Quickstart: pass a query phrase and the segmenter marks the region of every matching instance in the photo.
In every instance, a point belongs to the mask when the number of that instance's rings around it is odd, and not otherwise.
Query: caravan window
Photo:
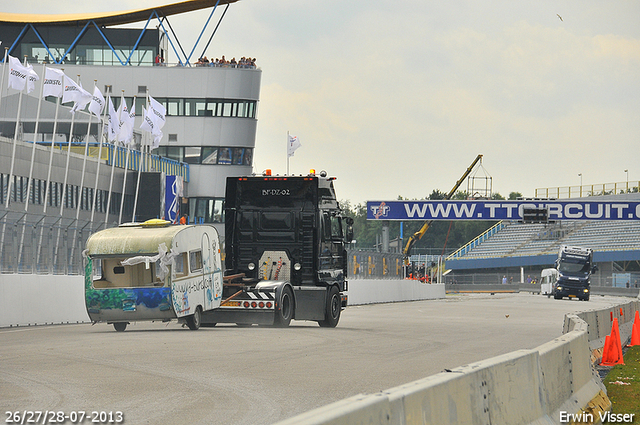
[[[186,275],[185,262],[186,264],[186,253],[181,253],[174,258],[174,272],[175,276],[179,276],[178,277]]]
[[[202,270],[203,267],[202,262],[202,252],[199,250],[195,251],[193,251],[189,253],[190,270],[192,273],[196,271]]]
[[[97,258],[93,258],[95,259],[92,259],[92,277],[94,281],[103,279],[102,264],[102,260]]]
[[[162,286],[163,282],[157,275],[157,263],[150,263],[148,269],[145,263],[141,263],[125,266],[120,263],[127,258],[96,258],[92,258],[93,272],[93,286],[96,288],[129,288],[155,286]]]

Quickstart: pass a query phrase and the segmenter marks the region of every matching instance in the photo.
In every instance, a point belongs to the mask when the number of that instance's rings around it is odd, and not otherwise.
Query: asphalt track
[[[290,328],[219,326],[192,332],[176,323],[132,323],[124,333],[115,332],[111,325],[66,325],[0,329],[0,405],[6,421],[8,411],[122,411],[126,424],[269,424],[359,393],[373,393],[456,367],[519,349],[533,348],[561,335],[564,313],[616,305],[616,298],[595,296],[590,302],[550,299],[545,296],[522,294],[479,294],[447,295],[447,299],[347,307],[336,329],[321,328],[314,322],[293,322]]]

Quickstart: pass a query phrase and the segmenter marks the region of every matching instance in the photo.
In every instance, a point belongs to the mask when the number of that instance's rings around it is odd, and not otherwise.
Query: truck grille
[[[286,252],[284,251],[264,251],[258,263],[258,278],[262,280],[269,280],[290,281],[291,277],[291,262]]]

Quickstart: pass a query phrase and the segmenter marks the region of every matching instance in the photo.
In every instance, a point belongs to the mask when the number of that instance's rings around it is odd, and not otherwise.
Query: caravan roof
[[[133,255],[158,253],[158,246],[164,242],[168,250],[171,250],[175,236],[182,231],[196,226],[174,225],[158,227],[128,226],[106,229],[95,234],[90,237],[87,242],[88,256],[105,255]]]

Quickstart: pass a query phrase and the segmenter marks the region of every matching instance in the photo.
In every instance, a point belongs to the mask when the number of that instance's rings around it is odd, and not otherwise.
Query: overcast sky
[[[210,57],[254,56],[263,72],[254,163],[256,173],[271,167],[275,173],[286,173],[286,132],[299,136],[302,146],[290,160],[291,173],[306,173],[310,168],[323,169],[337,177],[336,188],[339,198],[355,202],[427,197],[435,188],[447,193],[478,154],[484,154],[483,169],[475,177],[492,176],[493,190],[506,196],[513,190],[532,197],[536,188],[579,185],[581,173],[584,185],[627,181],[640,179],[640,2],[628,0],[544,1],[515,1],[321,0],[243,0],[231,5],[206,55]],[[133,9],[171,3],[165,0],[58,1],[24,0],[3,5],[3,13],[78,13]],[[190,50],[212,9],[169,18],[186,49]],[[221,13],[219,9],[196,51],[200,53]]]

